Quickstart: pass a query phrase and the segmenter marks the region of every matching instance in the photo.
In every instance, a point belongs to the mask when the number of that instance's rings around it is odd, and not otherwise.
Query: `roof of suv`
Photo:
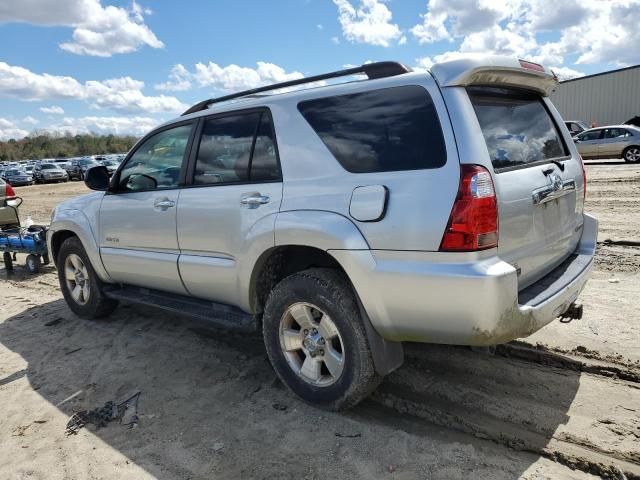
[[[328,95],[342,93],[353,90],[354,85],[371,82],[372,87],[395,82],[389,80],[395,77],[402,77],[404,83],[408,76],[419,77],[430,76],[442,87],[471,85],[489,83],[499,85],[525,87],[534,90],[543,95],[547,95],[556,87],[558,80],[552,71],[538,64],[511,57],[477,54],[433,65],[429,71],[414,72],[409,68],[398,62],[375,62],[352,68],[282,83],[278,83],[203,101],[194,105],[180,116],[163,124],[167,125],[196,117],[238,109],[238,103],[244,108],[257,107],[294,98],[303,99],[317,95],[320,89]],[[346,78],[350,80],[336,84],[326,84],[327,79]],[[288,89],[305,84],[309,87],[292,91]],[[356,75],[367,77],[353,80]]]

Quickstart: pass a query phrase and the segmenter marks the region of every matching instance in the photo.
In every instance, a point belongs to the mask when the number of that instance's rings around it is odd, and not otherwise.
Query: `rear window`
[[[468,89],[469,95],[480,125],[489,153],[493,165],[496,170],[522,166],[529,164],[567,156],[568,152],[553,121],[540,96],[532,93],[509,89],[472,87]]]
[[[446,150],[442,131],[432,99],[424,88],[417,86],[404,86],[311,100],[302,102],[298,106],[300,112],[341,165],[350,172],[361,173],[440,168],[446,161]]]

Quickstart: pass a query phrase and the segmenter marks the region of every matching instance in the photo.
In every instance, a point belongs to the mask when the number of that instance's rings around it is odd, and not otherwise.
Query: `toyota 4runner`
[[[349,408],[370,393],[385,375],[403,363],[402,341],[479,346],[494,345],[527,336],[559,317],[579,318],[583,312],[576,302],[593,264],[598,221],[583,212],[586,181],[583,163],[562,120],[547,96],[556,86],[556,76],[538,64],[502,57],[474,57],[434,65],[429,72],[415,72],[396,62],[380,62],[203,101],[139,140],[110,180],[104,165],[88,169],[85,182],[97,192],[61,203],[53,212],[47,243],[58,267],[61,290],[70,308],[82,318],[109,316],[119,300],[138,302],[203,318],[227,327],[261,328],[268,355],[279,378],[302,399],[330,409]],[[354,81],[318,86],[318,82],[340,78]],[[307,83],[308,89],[290,91]]]

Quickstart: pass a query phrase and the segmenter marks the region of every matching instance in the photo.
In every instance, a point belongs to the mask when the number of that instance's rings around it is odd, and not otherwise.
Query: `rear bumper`
[[[583,234],[577,248],[567,260],[548,275],[519,293],[517,275],[515,268],[490,252],[479,252],[460,260],[460,255],[438,252],[357,251],[337,250],[330,252],[343,266],[353,283],[374,326],[380,335],[389,340],[471,345],[494,345],[530,335],[562,314],[575,301],[587,282],[595,253],[598,223],[596,219],[584,214]]]

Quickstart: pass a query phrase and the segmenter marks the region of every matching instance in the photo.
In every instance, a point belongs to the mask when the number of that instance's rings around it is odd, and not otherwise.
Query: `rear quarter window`
[[[468,89],[469,96],[474,109],[489,152],[490,159],[495,170],[517,168],[530,164],[569,156],[568,151],[560,136],[558,129],[540,96],[519,90],[483,87],[473,87]]]
[[[340,164],[349,172],[359,173],[441,168],[446,162],[446,150],[442,130],[432,99],[426,90],[419,86],[402,86],[299,102],[298,109]]]

